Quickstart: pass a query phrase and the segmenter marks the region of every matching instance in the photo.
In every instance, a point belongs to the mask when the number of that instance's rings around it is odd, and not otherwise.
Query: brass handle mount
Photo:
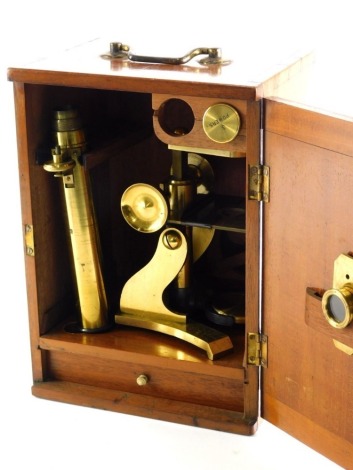
[[[102,55],[103,58],[110,59],[118,59],[129,60],[133,62],[176,65],[181,65],[185,64],[195,57],[201,55],[206,56],[199,60],[200,65],[227,65],[231,61],[222,59],[222,53],[220,48],[196,48],[181,57],[167,57],[147,56],[135,54],[130,51],[130,47],[120,42],[110,42],[110,53]]]

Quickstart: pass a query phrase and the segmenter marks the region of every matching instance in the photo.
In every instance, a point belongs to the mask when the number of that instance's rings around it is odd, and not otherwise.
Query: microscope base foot
[[[176,337],[206,351],[207,355],[210,360],[214,360],[225,355],[233,350],[233,345],[229,336],[222,333],[201,323],[193,322],[177,322],[160,319],[160,315],[157,319],[142,316],[141,313],[130,313],[122,312],[115,315],[115,323],[118,324],[136,327],[155,331]]]

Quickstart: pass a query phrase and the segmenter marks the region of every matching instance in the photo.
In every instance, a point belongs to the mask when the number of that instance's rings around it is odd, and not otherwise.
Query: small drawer
[[[194,370],[195,365],[184,361],[181,369],[180,361],[175,361],[175,369],[171,360],[162,358],[158,359],[158,365],[153,365],[146,363],[135,363],[116,360],[57,351],[47,351],[48,359],[48,379],[78,383],[117,390],[182,401],[236,411],[242,411],[244,404],[244,387],[241,370],[231,371],[227,369],[219,368],[220,372],[216,374],[199,373]]]

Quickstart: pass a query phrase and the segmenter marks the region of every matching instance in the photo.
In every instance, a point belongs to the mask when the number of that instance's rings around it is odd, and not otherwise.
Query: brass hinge
[[[34,234],[33,225],[27,224],[26,224],[24,228],[25,236],[25,244],[26,254],[29,256],[33,256],[35,255],[34,242]]]
[[[250,200],[269,202],[270,194],[270,167],[263,165],[251,165],[249,168],[249,194],[248,196]]]
[[[257,333],[248,333],[247,338],[247,365],[253,365],[258,366],[267,367],[268,338],[266,335]]]

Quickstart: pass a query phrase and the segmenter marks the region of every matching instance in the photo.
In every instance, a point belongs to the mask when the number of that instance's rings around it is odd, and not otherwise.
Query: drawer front
[[[65,381],[135,393],[139,393],[147,395],[182,401],[236,411],[243,411],[244,403],[244,384],[240,379],[218,376],[213,376],[180,370],[175,370],[170,367],[170,363],[164,368],[161,360],[161,367],[140,363],[133,363],[69,353],[53,351],[48,351],[47,372],[47,379]]]

